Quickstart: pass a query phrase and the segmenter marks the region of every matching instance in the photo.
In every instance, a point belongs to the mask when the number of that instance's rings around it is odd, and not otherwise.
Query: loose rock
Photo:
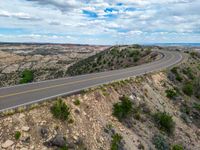
[[[22,129],[23,131],[28,132],[30,129],[31,128],[27,126],[23,126]]]
[[[6,142],[2,144],[2,148],[7,148],[13,145],[15,143],[13,141],[9,140],[6,141]]]

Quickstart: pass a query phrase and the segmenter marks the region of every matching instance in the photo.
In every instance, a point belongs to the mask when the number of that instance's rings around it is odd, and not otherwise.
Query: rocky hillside
[[[27,72],[27,71],[32,73],[32,78],[33,78],[30,82],[40,81],[42,80],[53,79],[61,77],[68,76],[66,73],[67,68],[73,63],[80,60],[96,54],[97,53],[107,48],[108,47],[102,46],[76,45],[67,45],[55,44],[57,45],[49,44],[0,44],[0,87],[5,86],[19,84],[22,80],[25,81],[23,78],[23,74]]]
[[[172,89],[168,89],[166,92],[169,98],[170,98],[176,102],[181,100],[183,102],[178,104],[180,104],[180,106],[181,116],[186,123],[191,123],[195,124],[199,129],[200,127],[200,53],[196,52],[191,52],[189,57],[187,61],[179,66],[172,68],[168,74],[168,77],[171,82],[175,85]]]
[[[115,46],[108,49],[97,54],[82,60],[69,67],[67,71],[67,74],[72,75],[77,75],[89,73],[98,72],[117,69],[130,67],[149,62],[155,60],[157,57],[157,53],[151,51],[151,48],[145,48],[141,46],[137,45],[132,45],[134,46]]]
[[[199,127],[200,113],[199,86],[200,60],[197,55],[189,55],[188,62],[167,71],[155,73],[117,82],[81,92],[80,94],[74,95],[53,101],[44,103],[27,110],[19,109],[20,113],[8,114],[0,118],[0,141],[2,149],[29,150],[51,149],[74,150],[86,149],[91,150],[135,150],[139,149],[144,150],[153,149],[151,150],[200,150],[200,125]]]

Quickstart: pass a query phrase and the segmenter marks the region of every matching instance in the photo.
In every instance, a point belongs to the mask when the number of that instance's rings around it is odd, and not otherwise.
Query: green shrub
[[[77,98],[74,102],[74,104],[78,106],[79,104],[80,106],[80,100],[78,99]]]
[[[119,150],[122,138],[122,136],[116,133],[116,135],[115,133],[112,137],[111,147],[111,150]]]
[[[200,104],[196,103],[195,102],[193,107],[199,111],[200,111]]]
[[[129,115],[132,110],[132,104],[130,100],[127,96],[122,96],[124,97],[120,98],[121,102],[114,104],[113,111],[113,115],[119,119],[119,120],[123,120],[122,119],[127,117],[128,113]]]
[[[178,74],[176,76],[176,80],[180,82],[184,79]]]
[[[175,73],[176,79],[177,80],[181,82],[183,79],[180,75],[178,71],[178,69],[179,68],[175,67],[171,69],[171,71],[174,75]]]
[[[129,57],[139,56],[140,55],[140,51],[138,50],[132,50],[129,52],[129,54],[130,52]]]
[[[51,108],[51,111],[54,117],[61,120],[66,120],[68,119],[70,114],[70,110],[69,107],[64,103],[66,102],[64,102],[60,99],[58,100],[57,100]]]
[[[162,135],[158,134],[159,135],[154,135],[154,137],[152,139],[153,142],[152,143],[154,144],[156,149],[159,150],[169,150],[170,148],[169,149],[169,144],[168,143]]]
[[[27,70],[27,69],[23,71],[22,74],[22,79],[20,80],[20,84],[32,82],[34,77],[33,76],[33,72],[31,70]]]
[[[16,131],[14,136],[16,140],[19,140],[21,136],[21,132],[20,131]]]
[[[175,123],[172,118],[172,116],[171,116],[165,112],[159,112],[155,114],[154,113],[154,117],[155,121],[160,129],[163,130],[169,134],[173,133],[175,127]]]
[[[138,50],[130,50],[129,53],[129,57],[132,57],[134,62],[137,62],[140,58],[140,51]]]
[[[134,56],[133,59],[134,62],[140,61],[138,60],[140,59],[139,56]]]
[[[164,92],[166,92],[166,96],[171,99],[177,96],[177,95],[176,91],[172,89],[169,89]]]
[[[189,96],[192,96],[193,94],[193,86],[191,82],[188,82],[187,84],[186,82],[182,89],[185,94]]]
[[[184,150],[184,149],[182,145],[173,145],[172,150]]]

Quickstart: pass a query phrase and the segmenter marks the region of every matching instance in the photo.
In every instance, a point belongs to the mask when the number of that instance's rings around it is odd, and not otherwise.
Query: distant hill
[[[89,73],[98,72],[123,68],[125,68],[138,65],[140,64],[149,62],[157,58],[157,54],[156,52],[152,52],[150,48],[146,47],[143,47],[139,45],[133,45],[131,46],[116,46],[109,48],[108,49],[97,54],[89,57],[85,59],[79,61],[68,68],[67,73],[68,74],[72,76],[75,75],[85,74]]]

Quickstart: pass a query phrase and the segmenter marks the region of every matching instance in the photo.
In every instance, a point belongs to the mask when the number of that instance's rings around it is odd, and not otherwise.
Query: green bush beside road
[[[23,71],[21,77],[22,77],[20,81],[20,84],[28,83],[33,81],[34,77],[33,75],[33,71],[29,70],[27,70],[27,69]]]

